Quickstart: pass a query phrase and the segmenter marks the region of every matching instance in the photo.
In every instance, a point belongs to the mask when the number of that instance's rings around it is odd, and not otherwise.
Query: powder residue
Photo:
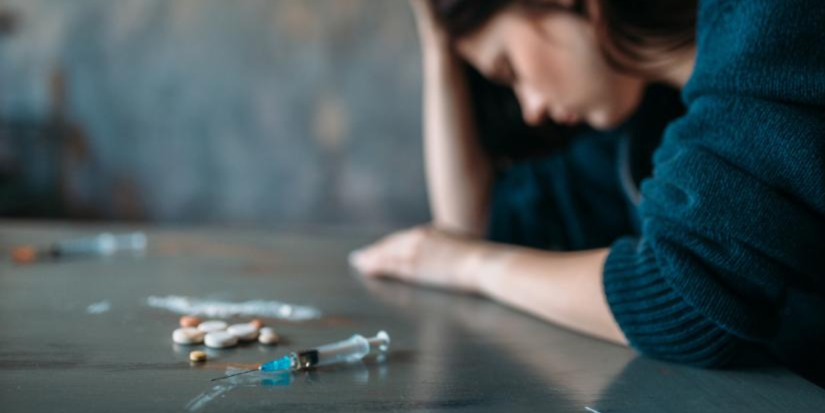
[[[227,318],[237,316],[253,316],[273,318],[291,321],[303,321],[321,318],[321,311],[310,306],[295,305],[278,301],[256,300],[241,302],[229,302],[199,299],[179,296],[168,296],[164,297],[149,296],[146,303],[151,307],[164,309],[181,314],[203,316],[213,318]]]
[[[86,308],[87,313],[92,314],[101,314],[107,312],[111,309],[111,305],[109,301],[104,300],[100,302],[91,304]]]

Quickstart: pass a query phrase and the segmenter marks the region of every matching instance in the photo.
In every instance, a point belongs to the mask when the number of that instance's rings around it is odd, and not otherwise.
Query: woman
[[[388,276],[416,283],[483,295],[579,332],[633,348],[653,357],[707,367],[725,366],[746,348],[768,352],[802,373],[821,373],[825,359],[825,243],[825,48],[825,7],[817,0],[642,0],[631,2],[615,0],[412,0],[422,42],[425,72],[425,152],[433,224],[394,234],[352,255],[352,264],[366,276]],[[638,225],[601,248],[574,250],[599,244],[588,240],[601,234],[587,225],[620,206],[610,194],[583,202],[576,183],[591,169],[566,170],[567,161],[534,180],[551,175],[554,188],[533,212],[507,210],[525,203],[501,202],[501,193],[519,195],[505,186],[510,171],[497,174],[477,138],[479,132],[461,62],[467,62],[487,78],[513,88],[527,124],[538,125],[548,120],[568,126],[585,125],[607,132],[624,125],[639,109],[647,86],[663,82],[679,89],[687,112],[669,124],[652,159],[652,173],[639,187],[623,186]],[[538,234],[561,243],[541,245],[523,241]],[[649,160],[624,156],[630,170]],[[484,237],[534,248],[483,241]],[[594,158],[591,171],[606,172]],[[508,221],[512,216],[541,218]]]

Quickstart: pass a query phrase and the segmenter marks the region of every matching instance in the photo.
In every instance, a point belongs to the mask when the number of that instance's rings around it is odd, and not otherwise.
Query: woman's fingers
[[[422,226],[393,234],[365,248],[352,253],[350,257],[351,266],[366,277],[389,277],[420,285],[470,292],[477,292],[477,281],[472,271],[467,271],[467,263],[473,263],[472,258],[478,256],[480,245],[476,242],[442,232],[430,226]]]
[[[425,236],[423,228],[415,228],[410,230],[399,232],[386,237],[372,245],[353,253],[350,258],[351,264],[361,273],[368,276],[393,275],[401,278],[410,276],[416,273],[419,259],[419,253]]]

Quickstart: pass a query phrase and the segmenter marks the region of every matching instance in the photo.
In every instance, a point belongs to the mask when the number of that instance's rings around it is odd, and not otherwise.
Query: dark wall
[[[187,222],[267,223],[413,223],[427,218],[420,141],[420,57],[411,15],[404,1],[349,0],[0,0],[0,133],[0,214]]]

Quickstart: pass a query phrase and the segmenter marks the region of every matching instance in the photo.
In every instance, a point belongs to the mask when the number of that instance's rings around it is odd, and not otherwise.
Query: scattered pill
[[[226,331],[212,331],[214,332],[207,333],[204,340],[206,346],[214,348],[226,348],[235,346],[239,340],[235,336]]]
[[[227,332],[233,335],[242,341],[250,341],[255,340],[258,336],[258,329],[253,324],[249,323],[242,324],[235,324],[228,327]]]
[[[272,328],[268,327],[264,327],[260,329],[258,339],[261,344],[270,345],[276,345],[279,341],[279,337]]]
[[[27,264],[36,261],[37,257],[37,251],[32,247],[26,246],[21,247],[17,247],[12,250],[12,258],[16,263],[21,264]]]
[[[183,327],[196,327],[200,324],[202,320],[196,317],[192,316],[183,316],[180,320],[180,326]]]
[[[259,319],[255,319],[251,320],[249,324],[255,325],[254,326],[258,329],[260,329],[265,326],[264,325],[263,321],[262,321]]]
[[[204,321],[198,325],[198,329],[206,333],[221,331],[226,330],[227,326],[226,322],[219,320],[212,320],[208,321]]]
[[[207,355],[205,352],[201,351],[191,351],[189,355],[189,359],[194,362],[203,362],[207,360]]]
[[[261,344],[268,345],[277,345],[279,341],[279,337],[276,335],[260,335],[258,339]]]
[[[199,344],[203,342],[205,333],[193,327],[185,327],[174,330],[172,338],[175,343],[186,345]]]

